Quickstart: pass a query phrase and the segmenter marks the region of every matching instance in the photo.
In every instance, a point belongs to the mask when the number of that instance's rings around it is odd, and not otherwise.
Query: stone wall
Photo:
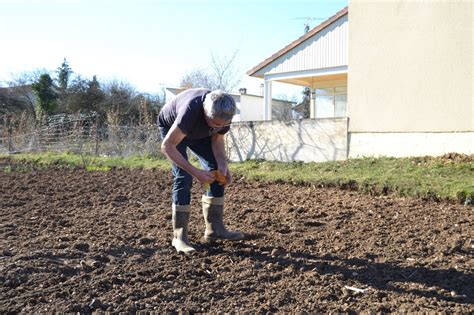
[[[347,118],[330,118],[326,119],[314,119],[296,120],[287,122],[275,121],[251,122],[235,123],[227,135],[227,149],[231,161],[243,161],[253,159],[262,159],[276,161],[283,161],[288,162],[293,161],[316,162],[339,160],[346,160],[348,151],[347,144],[347,135],[348,123]]]

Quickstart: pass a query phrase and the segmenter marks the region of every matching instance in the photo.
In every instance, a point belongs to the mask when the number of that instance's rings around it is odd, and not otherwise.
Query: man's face
[[[231,121],[221,120],[223,119],[218,118],[214,118],[212,119],[206,115],[204,115],[207,123],[209,127],[214,128],[222,128],[230,125],[231,123]]]

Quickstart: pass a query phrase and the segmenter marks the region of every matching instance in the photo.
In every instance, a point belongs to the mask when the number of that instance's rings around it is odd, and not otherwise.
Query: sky
[[[237,52],[234,65],[241,82],[238,86],[247,88],[248,93],[259,94],[262,80],[248,77],[245,72],[304,34],[304,24],[308,23],[313,28],[346,6],[348,1],[326,0],[220,0],[23,0],[0,0],[0,84],[4,85],[13,74],[40,69],[54,71],[66,59],[74,72],[86,78],[96,75],[100,81],[118,80],[127,82],[141,92],[157,93],[162,86],[177,87],[182,77],[194,69],[206,69],[210,66],[212,55],[222,59],[229,58]],[[285,94],[291,100],[292,94],[300,93],[301,88],[290,88],[286,85],[276,85],[273,94]]]

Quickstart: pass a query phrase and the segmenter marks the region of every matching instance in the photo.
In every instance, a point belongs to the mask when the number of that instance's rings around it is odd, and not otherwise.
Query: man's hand
[[[218,134],[214,134],[212,137],[212,146],[213,152],[217,163],[218,169],[226,178],[226,182],[227,180],[226,186],[230,184],[232,181],[232,175],[231,177],[229,170],[228,172],[226,157],[225,152],[225,148],[224,135]]]
[[[232,183],[232,177],[228,169],[227,168],[226,166],[225,168],[221,169],[219,169],[219,172],[225,176],[226,180],[226,184],[223,186],[226,186]]]
[[[231,173],[227,170],[226,174],[225,175],[227,182],[225,186],[230,185],[232,182],[232,178]]]
[[[215,180],[215,179],[212,173],[208,171],[197,169],[196,169],[193,174],[195,178],[203,184],[210,184],[214,182]]]

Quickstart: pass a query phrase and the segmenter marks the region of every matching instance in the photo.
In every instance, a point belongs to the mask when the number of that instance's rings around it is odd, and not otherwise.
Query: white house
[[[251,152],[244,148],[245,154],[240,153],[240,157],[290,160],[319,161],[366,156],[398,156],[441,155],[450,152],[474,154],[473,65],[473,3],[469,1],[463,2],[411,2],[398,0],[386,2],[351,1],[347,7],[249,70],[248,75],[263,79],[264,85],[263,115],[270,130],[281,129],[272,122],[272,82],[281,82],[310,87],[312,92],[311,118],[290,127],[299,131],[287,130],[288,138],[277,142],[260,127],[253,144],[253,148],[263,145],[257,142],[266,139],[267,149],[260,152]],[[286,152],[282,153],[280,148],[286,146]],[[272,148],[281,151],[271,153]],[[293,141],[300,141],[295,147]],[[245,145],[241,141],[235,145]]]

